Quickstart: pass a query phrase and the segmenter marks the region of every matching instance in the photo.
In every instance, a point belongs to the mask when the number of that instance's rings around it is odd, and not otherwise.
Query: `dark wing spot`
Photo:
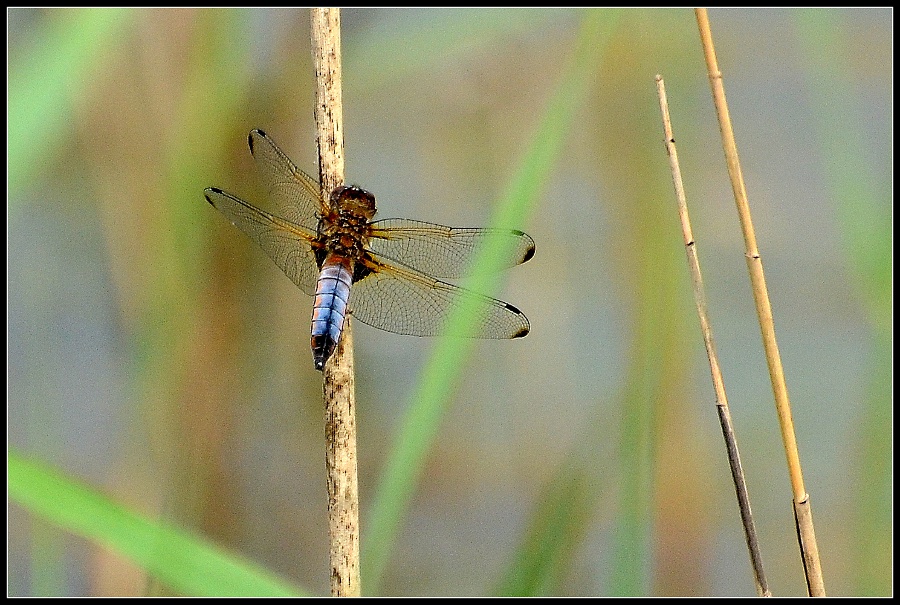
[[[221,189],[214,187],[210,187],[205,190],[205,192],[211,192],[219,194],[224,194],[224,193]],[[209,203],[215,207],[215,204],[208,194],[205,193],[205,197],[208,203]]]
[[[317,245],[313,250],[315,257],[317,265],[320,269],[322,267],[326,258],[328,250],[323,245]]]
[[[532,245],[526,252],[523,259],[520,263],[524,263],[531,259],[534,255],[535,251],[535,246]]]
[[[523,315],[523,314],[519,309],[512,305],[508,303],[505,303],[506,308],[514,313],[518,315]]]
[[[520,264],[526,262],[531,259],[534,255],[535,249],[534,243],[531,237],[524,232],[520,230],[510,230],[514,235],[519,236],[531,241],[531,246],[526,250],[524,255],[521,261],[519,261]]]
[[[268,136],[265,132],[260,129],[253,129],[248,136],[248,143],[251,153],[251,154],[255,154],[253,138],[254,133],[255,133],[264,138],[268,138]]]
[[[523,337],[528,334],[530,330],[530,326],[527,319],[521,311],[517,308],[509,303],[505,303],[506,308],[517,315],[520,315],[525,321],[526,325],[524,326],[517,332],[512,335],[511,338],[519,338]]]
[[[366,264],[361,262],[354,263],[354,270],[352,278],[352,283],[356,283],[360,281],[372,273],[372,269]],[[323,257],[322,262],[324,262],[324,253],[326,252],[323,248]],[[366,253],[366,257],[370,259],[369,253]],[[321,267],[321,261],[320,264]]]

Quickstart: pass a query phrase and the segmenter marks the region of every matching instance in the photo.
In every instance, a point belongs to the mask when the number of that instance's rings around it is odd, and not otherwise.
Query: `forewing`
[[[454,228],[425,222],[406,219],[385,219],[373,223],[369,245],[371,250],[382,257],[435,277],[452,279],[465,276],[475,255],[492,237],[502,239],[503,254],[498,265],[503,269],[528,261],[534,254],[534,242],[530,236],[518,230],[475,228]]]
[[[315,233],[306,228],[262,210],[232,195],[217,188],[208,188],[204,191],[207,201],[225,215],[229,221],[255,241],[295,284],[308,294],[314,295],[318,270],[313,251],[315,245]]]
[[[415,271],[380,263],[366,259],[365,263],[374,271],[354,284],[351,292],[350,307],[352,315],[361,321],[377,328],[400,334],[419,336],[437,336],[445,331],[448,317],[460,306],[471,304],[471,323],[464,335],[478,338],[497,339],[517,338],[526,335],[531,326],[523,313],[508,303],[432,278]]]
[[[299,169],[265,132],[255,129],[250,132],[248,140],[251,153],[264,180],[270,200],[281,216],[293,223],[315,231],[319,218],[323,213],[320,188],[318,181]]]

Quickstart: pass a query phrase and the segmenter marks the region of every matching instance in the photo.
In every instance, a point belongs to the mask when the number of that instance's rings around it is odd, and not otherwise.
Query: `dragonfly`
[[[376,202],[374,195],[356,185],[342,185],[327,193],[322,192],[318,181],[298,168],[264,131],[255,128],[248,135],[249,150],[265,183],[274,212],[266,211],[215,186],[204,190],[206,200],[256,243],[302,291],[314,297],[311,326],[311,345],[314,367],[321,371],[334,352],[349,315],[373,327],[402,335],[437,336],[447,328],[447,320],[460,306],[467,305],[472,321],[463,335],[487,339],[509,339],[524,337],[531,330],[527,317],[513,305],[442,280],[464,278],[475,255],[491,237],[503,240],[497,265],[505,269],[525,262],[534,256],[535,245],[532,238],[520,230],[487,228],[455,228],[427,222],[398,218],[375,220]]]

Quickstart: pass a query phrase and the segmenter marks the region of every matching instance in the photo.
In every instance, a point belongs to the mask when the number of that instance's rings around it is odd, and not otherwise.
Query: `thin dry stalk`
[[[702,334],[708,357],[716,399],[716,405],[734,483],[758,595],[771,596],[766,579],[750,504],[749,497],[727,399],[725,388],[710,324],[697,249],[689,218],[684,188],[677,155],[663,78],[657,74],[656,80],[665,136],[665,143],[670,164],[689,268],[691,274],[694,296]]]
[[[797,531],[809,596],[825,596],[824,581],[813,526],[809,495],[805,489],[783,369],[775,336],[773,319],[760,254],[757,247],[753,225],[726,100],[722,78],[717,62],[706,9],[695,9],[702,44],[706,60],[713,98],[717,112],[726,160],[746,247],[746,258],[764,346],[787,462],[793,495],[793,502]]]
[[[326,459],[332,596],[360,596],[359,521],[353,356],[351,320],[348,314],[336,352],[325,365],[323,373],[323,391],[325,410]],[[344,182],[343,136],[341,86],[340,19],[339,9],[315,8],[311,10],[311,34],[316,76],[316,101],[315,114],[320,171],[320,182],[325,198],[336,187]]]

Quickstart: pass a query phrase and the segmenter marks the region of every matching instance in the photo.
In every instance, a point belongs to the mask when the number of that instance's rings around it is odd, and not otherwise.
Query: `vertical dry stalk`
[[[359,527],[353,352],[350,315],[348,315],[336,352],[325,365],[323,373],[330,556],[332,596],[360,596]],[[322,193],[326,199],[333,189],[344,182],[343,135],[341,88],[340,21],[339,9],[313,8],[311,12],[311,34],[316,77],[316,102],[315,113]]]
[[[813,526],[809,495],[805,490],[784,373],[776,340],[772,315],[762,264],[756,241],[753,225],[724,91],[721,72],[718,67],[706,9],[695,9],[702,44],[706,60],[713,98],[717,112],[726,160],[746,247],[746,258],[764,346],[787,462],[793,495],[793,503],[800,547],[808,589],[810,596],[825,596],[824,583]]]
[[[669,158],[678,209],[701,330],[708,357],[716,399],[716,405],[725,443],[754,575],[758,596],[771,596],[766,579],[751,510],[748,491],[740,460],[739,452],[728,405],[725,389],[707,310],[705,295],[697,250],[690,223],[683,183],[680,170],[663,79],[659,74],[656,78],[660,107],[662,112],[666,149]]]

